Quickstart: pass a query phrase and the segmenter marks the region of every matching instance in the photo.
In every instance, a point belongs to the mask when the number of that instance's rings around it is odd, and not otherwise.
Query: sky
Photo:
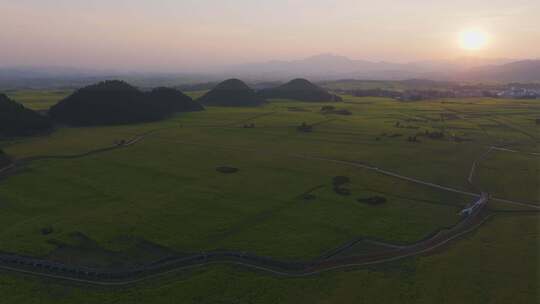
[[[522,59],[540,57],[540,0],[534,0],[380,0],[374,1],[352,0],[0,0],[0,66],[64,66],[99,69],[170,71],[178,72],[203,70],[212,67],[272,60],[293,60],[323,53],[333,53],[356,59],[399,62],[445,59],[467,56]],[[460,33],[470,29],[479,30],[486,33],[488,40],[486,46],[476,51],[461,49],[459,39]]]

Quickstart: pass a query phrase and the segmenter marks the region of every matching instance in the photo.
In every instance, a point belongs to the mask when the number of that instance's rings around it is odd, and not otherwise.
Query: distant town
[[[414,88],[401,90],[385,89],[378,88],[372,89],[336,89],[335,91],[340,94],[348,94],[357,97],[388,97],[403,101],[415,101],[431,99],[450,98],[464,98],[485,97],[507,99],[540,99],[540,84],[511,84],[507,85],[449,85],[445,87],[426,89],[421,88],[415,89]]]

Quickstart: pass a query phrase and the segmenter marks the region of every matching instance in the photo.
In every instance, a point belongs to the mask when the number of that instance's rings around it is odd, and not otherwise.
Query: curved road
[[[304,262],[290,263],[246,254],[245,252],[209,252],[165,262],[145,268],[138,268],[122,272],[102,272],[97,269],[79,269],[72,266],[53,263],[43,260],[0,254],[0,269],[25,274],[41,277],[102,286],[117,286],[128,285],[182,271],[214,264],[231,264],[286,277],[304,277],[341,269],[385,263],[428,253],[446,245],[450,242],[475,230],[489,219],[483,208],[478,208],[471,216],[467,217],[451,228],[441,231],[430,238],[408,246],[396,247],[370,254],[357,256],[349,256]]]

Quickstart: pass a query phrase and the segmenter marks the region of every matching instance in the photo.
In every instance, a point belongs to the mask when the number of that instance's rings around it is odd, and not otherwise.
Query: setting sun
[[[485,32],[478,30],[467,30],[460,33],[459,39],[461,48],[468,50],[478,50],[484,48],[486,45],[488,40],[488,36]]]

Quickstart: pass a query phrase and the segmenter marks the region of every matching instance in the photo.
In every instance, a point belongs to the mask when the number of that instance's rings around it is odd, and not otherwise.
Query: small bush
[[[345,109],[337,109],[333,106],[325,106],[321,107],[321,112],[324,114],[329,114],[346,115],[352,115],[352,114],[349,110]]]
[[[426,134],[429,138],[434,139],[443,139],[444,137],[445,136],[443,132],[439,132],[435,131],[433,132],[429,132]]]
[[[386,203],[387,199],[381,196],[372,196],[374,197],[364,198],[359,198],[358,201],[370,205],[378,205]]]
[[[345,176],[336,176],[331,180],[333,181],[333,185],[337,187],[341,186],[350,182],[350,178]]]
[[[11,164],[11,160],[7,154],[2,150],[0,148],[0,169],[10,164]]]
[[[53,228],[51,227],[45,227],[40,230],[40,231],[42,235],[48,235],[52,233],[53,232]]]
[[[299,126],[298,125],[297,130],[301,132],[312,132],[313,128],[312,126],[307,124],[304,122]]]
[[[237,168],[225,166],[221,166],[216,168],[216,171],[221,172],[219,173],[230,174],[235,173],[239,171],[239,169]]]
[[[339,195],[345,196],[349,196],[351,193],[350,189],[345,188],[336,186],[336,187],[333,188],[334,192]]]
[[[316,196],[312,194],[306,194],[301,197],[305,200],[312,200],[316,199]]]

